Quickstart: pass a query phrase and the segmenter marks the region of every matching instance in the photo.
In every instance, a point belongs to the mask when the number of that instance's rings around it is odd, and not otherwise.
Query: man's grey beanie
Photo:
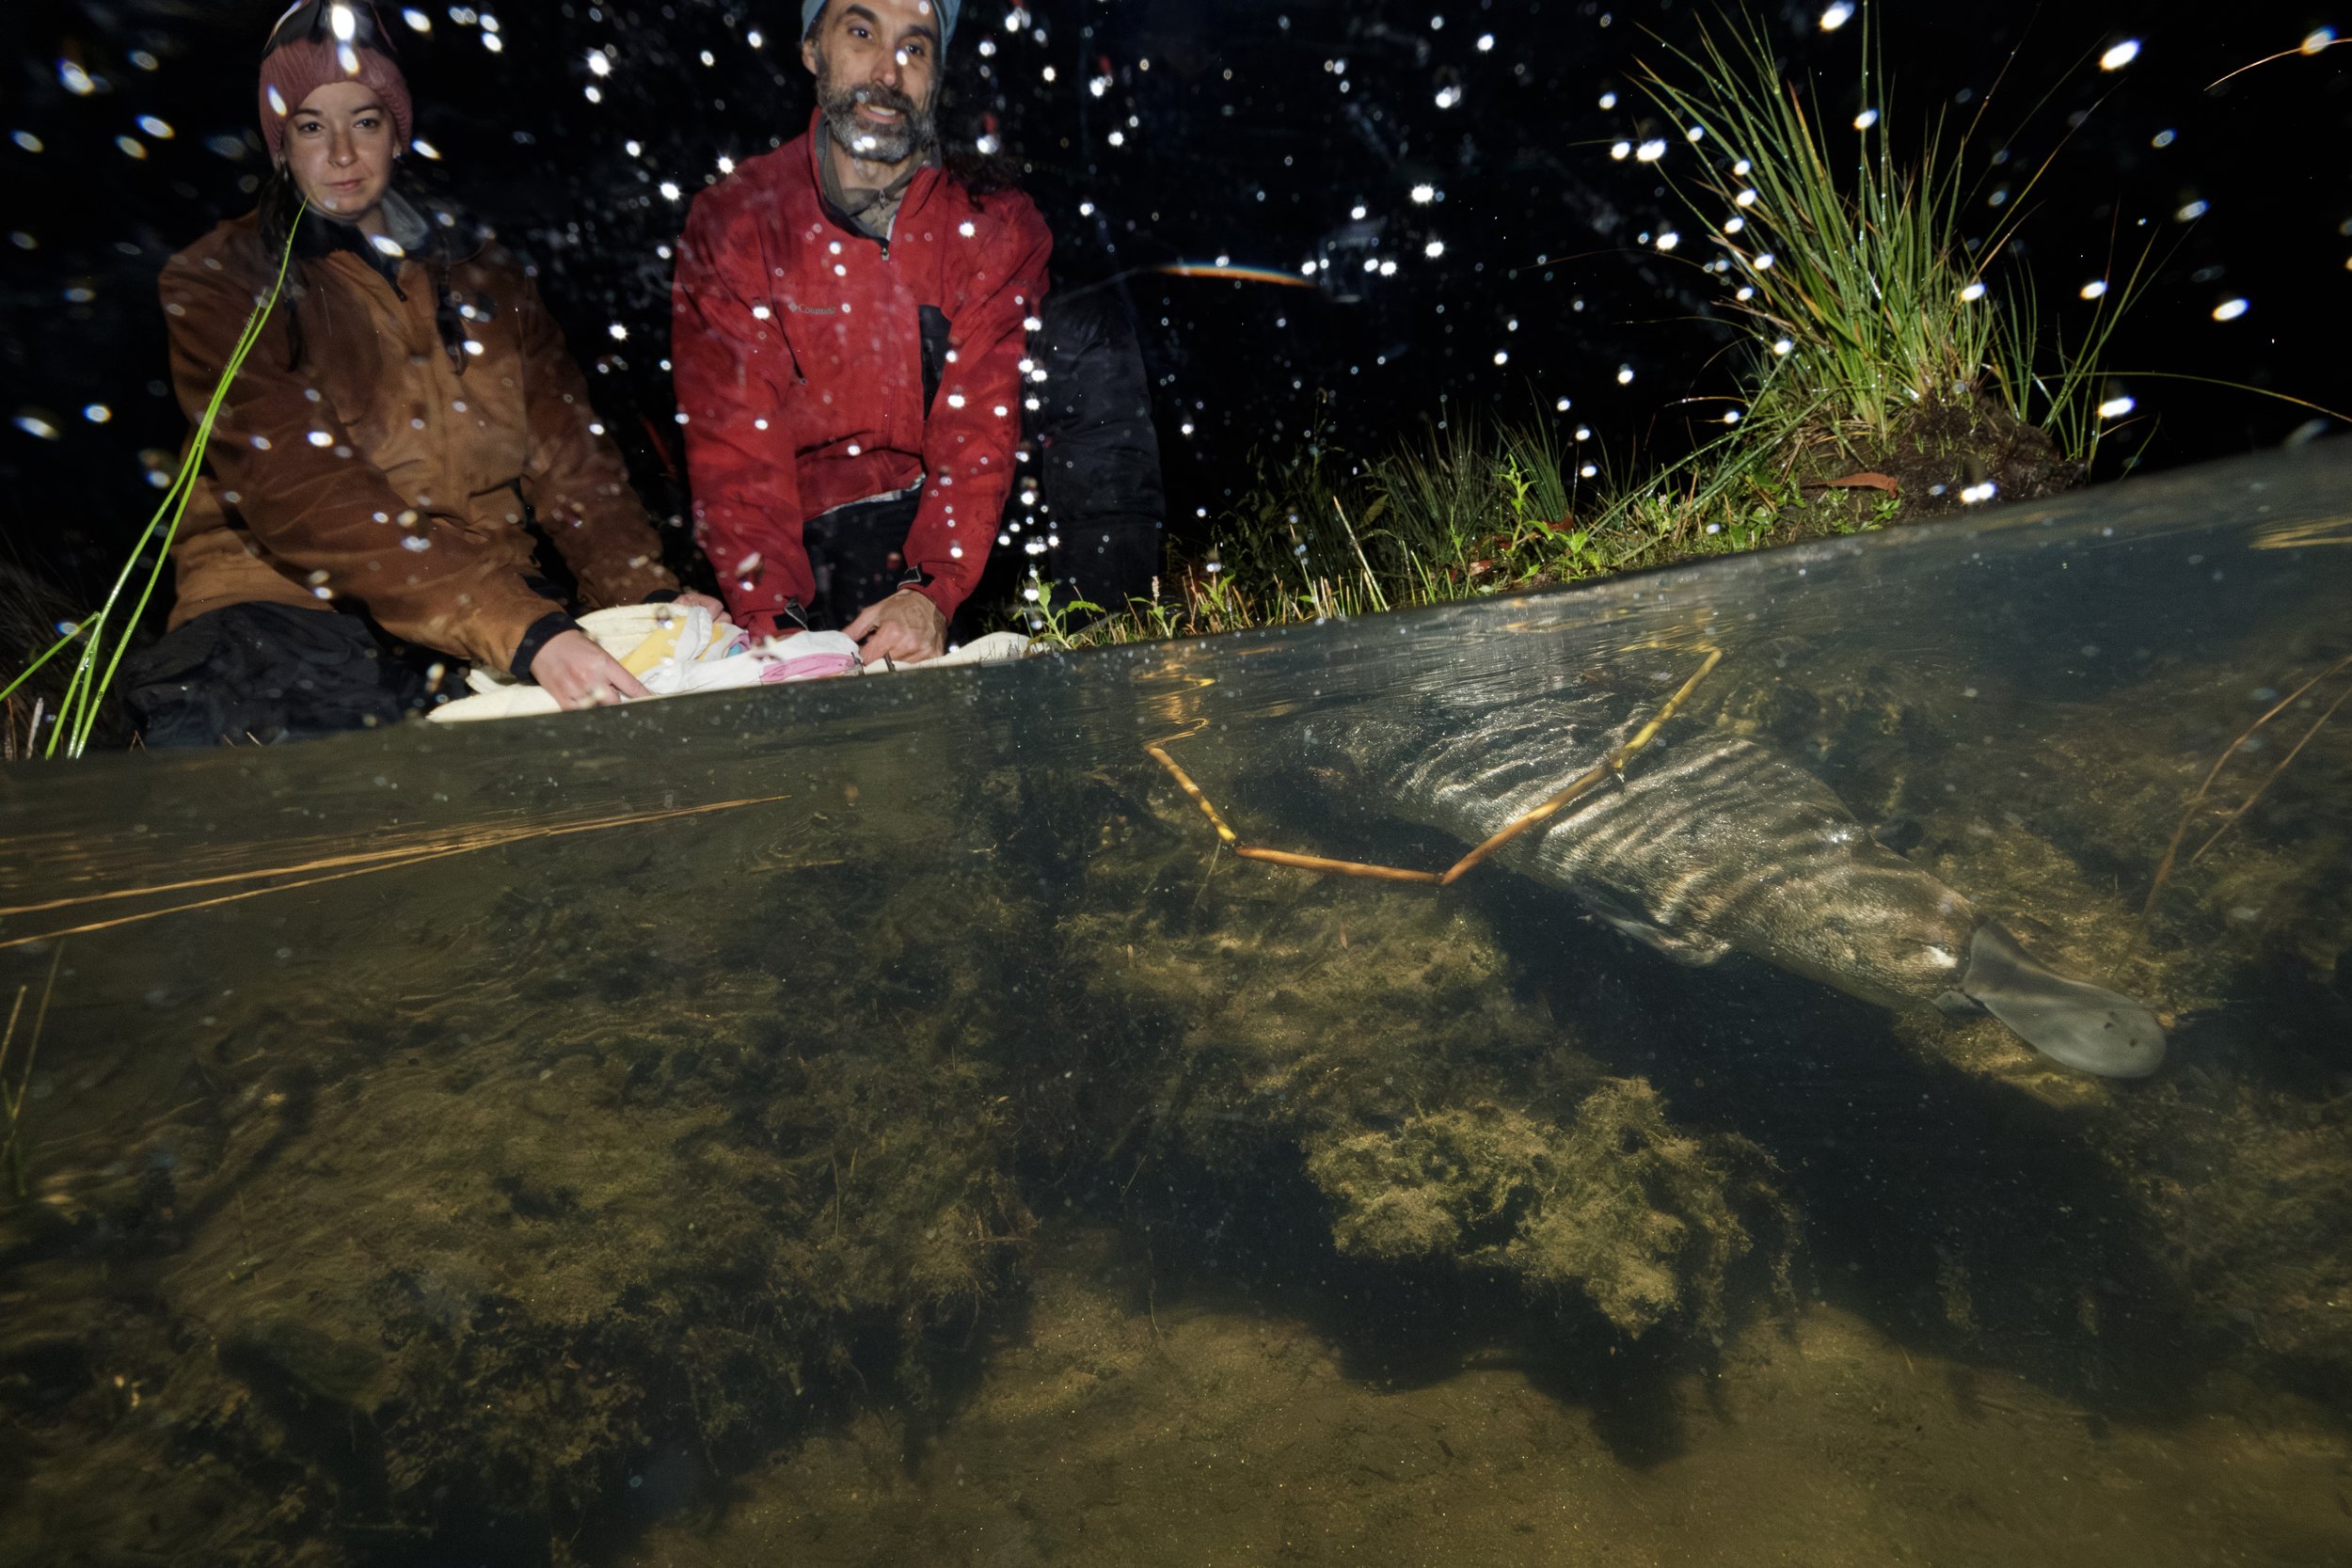
[[[961,9],[961,0],[929,0],[942,20],[943,28],[941,40],[943,46],[952,39]],[[827,4],[827,0],[803,0],[803,36],[806,37]]]

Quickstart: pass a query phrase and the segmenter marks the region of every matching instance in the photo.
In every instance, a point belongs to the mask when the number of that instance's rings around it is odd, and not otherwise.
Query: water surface
[[[1556,594],[1293,630],[275,749],[17,768],[0,779],[0,1009],[18,1008],[0,1083],[24,1092],[0,1217],[0,1562],[1641,1561],[2316,1563],[2352,1555],[2352,1189],[2348,729],[2329,706],[2352,688],[2352,455],[2326,449]],[[1462,851],[1311,765],[1301,726],[1455,692],[1500,704],[1568,674],[1663,693],[1721,653],[1659,748],[1729,728],[1799,761],[1873,831],[2066,968],[2145,1000],[2172,1022],[2172,1057],[2153,1080],[2108,1084],[2053,1068],[1994,1023],[1883,1011],[1746,958],[1683,968],[1597,924],[1573,897],[1487,866],[1443,892],[1235,862],[1144,747],[1164,741],[1248,842],[1433,870]],[[2190,824],[2144,924],[2140,912],[2185,810]]]

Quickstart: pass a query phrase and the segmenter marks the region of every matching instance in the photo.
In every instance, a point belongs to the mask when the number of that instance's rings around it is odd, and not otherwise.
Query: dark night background
[[[1178,545],[1204,543],[1207,515],[1247,483],[1253,451],[1280,457],[1316,437],[1374,451],[1465,413],[1586,426],[1618,468],[1675,453],[1691,435],[1681,400],[1727,388],[1735,362],[1700,243],[1665,257],[1642,242],[1682,218],[1660,177],[1697,156],[1632,88],[1632,69],[1720,11],[1672,0],[1041,0],[1021,11],[975,0],[951,44],[949,127],[994,130],[1056,232],[1060,287],[1107,281],[1136,307],[1155,387]],[[2224,378],[2345,407],[2344,314],[2352,294],[2352,48],[2290,54],[2209,91],[2212,80],[2340,21],[2303,0],[2231,5],[1985,2],[1868,7],[1894,86],[1887,119],[1904,156],[1939,111],[1957,128],[1984,111],[1969,150],[1973,214],[1989,228],[1993,196],[2059,148],[1996,280],[2026,274],[2058,328],[2079,334],[2094,310],[2077,293],[2154,245],[2155,280],[2120,330],[2108,359],[2137,411],[2110,431],[2100,476],[2233,453],[2312,433],[2306,408],[2153,373]],[[0,254],[0,472],[9,555],[86,596],[151,512],[185,429],[165,391],[155,276],[166,256],[249,202],[262,160],[252,120],[258,44],[284,0],[8,0],[0,20],[0,165],[8,193]],[[443,184],[533,261],[658,517],[684,510],[666,373],[668,245],[723,156],[749,157],[804,128],[812,97],[794,45],[799,8],[777,0],[516,0],[485,7],[417,6],[426,35],[385,3]],[[1865,18],[1825,33],[1821,4],[1772,5],[1761,14],[1843,136],[1856,109]],[[1318,255],[1337,259],[1318,289],[1168,277],[1144,269],[1185,259],[1298,271]],[[1611,144],[1652,130],[1670,138],[1662,166],[1611,158]],[[2128,68],[2103,72],[2100,52],[2126,39],[2143,45]]]

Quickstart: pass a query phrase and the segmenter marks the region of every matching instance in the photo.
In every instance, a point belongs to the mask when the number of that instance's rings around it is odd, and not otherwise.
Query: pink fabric
[[[351,50],[358,71],[348,71],[339,57],[340,46],[322,40],[305,39],[284,44],[263,59],[258,90],[261,128],[273,161],[281,157],[286,119],[321,87],[345,81],[358,81],[374,91],[392,119],[398,150],[405,150],[411,140],[412,103],[407,84],[398,65],[386,55],[363,47]],[[273,87],[283,104],[282,110],[272,103]]]
[[[774,684],[829,678],[852,673],[857,667],[857,661],[852,657],[832,654],[817,654],[778,660],[764,667],[760,675],[760,684]]]

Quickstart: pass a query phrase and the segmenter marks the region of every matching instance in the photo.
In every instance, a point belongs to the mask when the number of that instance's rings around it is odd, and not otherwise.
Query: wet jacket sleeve
[[[355,598],[393,636],[504,670],[528,628],[560,606],[532,589],[512,566],[485,553],[469,535],[438,516],[412,509],[376,467],[359,456],[333,409],[293,364],[288,303],[280,302],[224,400],[206,452],[206,467],[253,536],[274,561],[328,596]],[[175,392],[192,424],[200,420],[257,300],[248,278],[241,284],[230,270],[175,261],[165,269],[162,286]]]
[[[815,592],[800,540],[803,519],[796,455],[785,413],[789,390],[800,382],[779,324],[771,317],[757,235],[707,194],[695,201],[680,242],[673,292],[673,366],[686,444],[698,542],[714,565],[723,595],[739,625],[781,613],[788,600],[812,600]]]
[[[652,594],[675,592],[678,582],[661,562],[659,538],[627,476],[622,455],[595,415],[584,378],[532,283],[526,288],[519,315],[520,347],[531,451],[522,486],[533,515],[576,577],[589,609],[641,603]]]
[[[990,198],[982,216],[991,227],[977,239],[977,263],[962,280],[950,310],[949,359],[925,425],[924,466],[929,478],[905,546],[906,561],[924,574],[921,592],[951,617],[979,581],[1009,490],[1022,415],[1021,360],[1025,351],[1026,323],[1041,306],[1047,284],[1051,234],[1026,196],[1006,191]]]

